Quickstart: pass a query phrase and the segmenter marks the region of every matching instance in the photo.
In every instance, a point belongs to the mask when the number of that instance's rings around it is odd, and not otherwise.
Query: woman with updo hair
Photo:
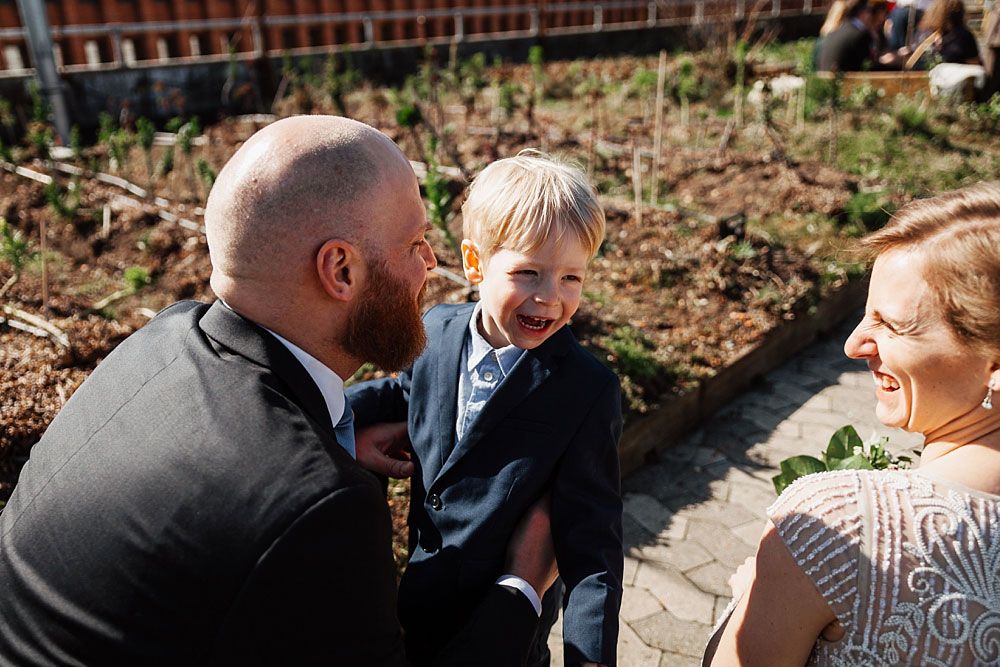
[[[875,254],[865,315],[844,345],[847,356],[866,360],[875,386],[878,418],[886,425],[925,435],[918,469],[910,470],[845,470],[807,475],[790,486],[768,510],[769,520],[755,558],[747,561],[734,578],[734,607],[706,654],[706,665],[1000,665],[1000,183],[978,185],[909,204],[885,227],[862,242]]]

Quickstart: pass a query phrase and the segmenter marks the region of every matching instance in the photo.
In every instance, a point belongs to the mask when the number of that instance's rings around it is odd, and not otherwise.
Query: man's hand
[[[355,435],[356,455],[358,463],[371,472],[398,479],[411,477],[415,466],[410,460],[410,442],[408,436],[406,422],[376,424],[356,431]]]
[[[516,527],[507,548],[506,573],[519,577],[527,582],[541,597],[555,581],[558,575],[550,524],[550,497],[547,493],[528,509]]]

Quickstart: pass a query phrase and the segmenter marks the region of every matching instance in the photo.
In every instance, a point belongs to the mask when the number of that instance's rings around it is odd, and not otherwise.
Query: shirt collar
[[[502,348],[496,349],[480,334],[477,324],[481,315],[481,302],[477,302],[469,325],[471,345],[471,350],[468,357],[467,371],[471,372],[492,352],[496,353],[498,364],[505,378],[523,354],[524,350],[513,345],[509,345]]]
[[[268,328],[258,324],[263,329],[273,336],[288,349],[291,354],[300,362],[319,389],[329,411],[332,426],[336,426],[344,414],[346,402],[344,391],[344,381],[332,370],[317,359],[294,344]],[[225,301],[220,299],[223,305],[233,310]]]

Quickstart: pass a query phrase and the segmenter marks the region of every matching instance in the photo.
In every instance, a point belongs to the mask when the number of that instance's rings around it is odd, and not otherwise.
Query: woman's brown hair
[[[898,249],[919,251],[925,259],[923,276],[938,297],[944,318],[959,338],[970,346],[1000,358],[1000,182],[979,184],[910,203],[898,211],[884,228],[863,239],[862,245],[877,254]]]

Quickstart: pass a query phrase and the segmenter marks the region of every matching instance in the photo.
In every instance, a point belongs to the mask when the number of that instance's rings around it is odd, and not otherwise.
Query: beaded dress
[[[841,471],[813,474],[795,481],[768,510],[769,516],[797,562],[809,576],[846,630],[844,638],[833,643],[819,638],[810,658],[809,665],[925,665],[954,667],[960,665],[1000,665],[1000,497],[980,492],[923,471]]]

